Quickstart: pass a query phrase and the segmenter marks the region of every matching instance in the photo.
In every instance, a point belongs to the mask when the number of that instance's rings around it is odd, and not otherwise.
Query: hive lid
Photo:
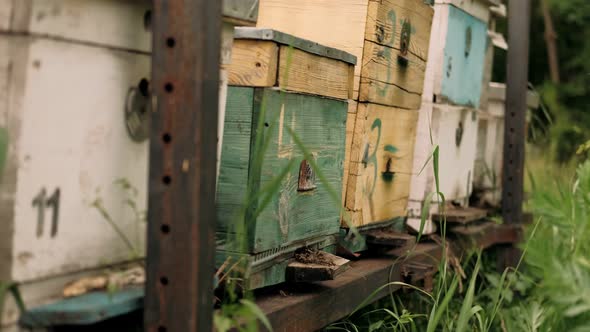
[[[291,46],[309,53],[315,54],[320,56],[342,61],[354,65],[356,64],[357,59],[354,55],[338,49],[322,45],[321,44],[285,33],[271,29],[265,28],[237,27],[234,34],[234,39],[242,39],[265,40],[272,41],[281,44]]]
[[[242,24],[252,26],[256,24],[258,16],[259,0],[223,0],[223,8],[222,10],[224,18],[228,19],[235,20],[237,24]]]

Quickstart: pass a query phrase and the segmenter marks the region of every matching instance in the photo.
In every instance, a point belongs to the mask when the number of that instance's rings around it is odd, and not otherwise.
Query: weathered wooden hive
[[[0,229],[0,284],[17,283],[28,307],[59,296],[64,285],[71,280],[144,255],[145,229],[144,215],[147,202],[150,92],[149,81],[151,73],[151,1],[99,0],[25,0],[21,1],[0,1],[0,213],[3,225]],[[234,24],[255,23],[257,11],[250,11],[241,18],[235,11],[242,7],[226,0],[222,63],[229,64]],[[18,311],[12,300],[7,300],[1,322],[12,325],[18,317]],[[135,254],[105,218],[106,214],[133,247]]]
[[[351,218],[344,217],[343,226],[347,228],[352,225],[364,229],[385,224],[397,218],[405,216],[410,187],[415,136],[418,113],[421,103],[432,20],[433,9],[422,0],[387,0],[383,1],[361,0],[290,1],[286,0],[262,0],[260,6],[258,26],[274,28],[305,38],[310,38],[324,44],[350,52],[360,60],[355,68],[353,101],[350,105],[347,124],[345,176],[343,187],[344,205]]]
[[[476,145],[478,126],[478,111],[483,90],[485,61],[488,42],[488,30],[487,25],[490,15],[489,6],[497,2],[489,0],[463,1],[436,0],[434,20],[430,42],[430,57],[427,65],[422,107],[420,113],[414,157],[413,174],[408,212],[409,216],[408,224],[415,226],[419,224],[424,199],[431,193],[437,190],[432,164],[429,160],[435,146],[439,146],[439,185],[438,190],[443,193],[447,202],[453,202],[465,206],[472,191],[476,153]]]
[[[348,53],[270,29],[240,28],[236,30],[229,76],[229,83],[220,174],[217,195],[218,222],[217,233],[217,266],[242,258],[247,288],[257,288],[286,281],[287,264],[293,263],[295,251],[304,247],[333,253],[340,226],[340,190],[342,183],[348,100],[352,93],[353,67],[357,59]]]

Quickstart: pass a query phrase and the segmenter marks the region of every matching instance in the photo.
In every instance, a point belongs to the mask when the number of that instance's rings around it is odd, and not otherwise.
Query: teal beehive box
[[[435,15],[431,35],[430,52],[431,56],[428,64],[426,78],[431,78],[431,82],[425,82],[425,96],[428,102],[443,103],[479,108],[482,91],[488,35],[487,21],[489,17],[489,11],[490,1],[484,0],[469,1],[469,5],[461,5],[456,1],[440,0],[435,5]]]
[[[217,190],[217,266],[232,266],[238,259],[246,288],[258,288],[286,281],[286,266],[294,261],[295,251],[304,248],[333,252],[340,226],[340,210],[348,103],[347,98],[352,92],[352,77],[355,58],[349,54],[271,30],[259,29],[237,29],[232,54],[232,62],[228,70],[229,79],[220,171]]]

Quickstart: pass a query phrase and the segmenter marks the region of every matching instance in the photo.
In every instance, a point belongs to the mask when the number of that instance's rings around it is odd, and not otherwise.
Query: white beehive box
[[[148,111],[149,101],[146,84],[150,77],[149,1],[77,1],[36,0],[32,1],[2,1],[0,9],[0,27],[4,33],[0,37],[0,80],[3,85],[0,96],[0,125],[8,134],[8,154],[1,177],[0,198],[2,219],[6,225],[0,235],[0,280],[29,281],[130,259],[130,252],[123,240],[91,203],[100,198],[105,209],[124,234],[140,252],[144,249],[144,225],[125,201],[130,198],[139,212],[146,210],[147,161],[148,141],[136,142],[130,138],[125,121],[125,110]],[[114,183],[122,178],[137,189],[137,194],[128,196],[126,190]]]
[[[143,255],[145,244],[145,222],[141,221],[147,202],[148,160],[149,143],[147,139],[151,101],[149,94],[149,81],[151,74],[151,0],[0,0],[0,219],[3,223],[0,233],[0,283],[17,282],[28,306],[36,305],[60,294],[65,283],[97,269],[128,261],[134,257],[124,238],[128,240],[139,256]],[[228,0],[224,9],[221,61],[220,104],[223,109],[227,79],[224,68],[231,58],[233,27],[251,19],[233,19],[235,12],[246,6],[255,21],[257,0]],[[8,301],[2,316],[4,324],[13,324],[19,316],[13,302]],[[103,212],[107,212],[123,236],[106,220]],[[98,198],[104,211],[92,205]]]
[[[506,85],[502,83],[497,83],[493,82],[489,84],[489,95],[487,107],[485,111],[480,111],[477,144],[477,153],[474,174],[474,189],[479,192],[479,204],[483,205],[499,207],[501,202],[503,157],[505,117],[505,103]],[[539,96],[530,90],[527,94],[527,106],[528,110],[539,108]]]
[[[436,0],[429,50],[430,54],[425,75],[423,99],[418,122],[410,196],[408,204],[408,223],[413,227],[419,225],[424,199],[431,193],[436,191],[431,157],[435,146],[439,144],[439,158],[440,190],[448,201],[456,200],[464,204],[471,191],[475,158],[475,142],[477,135],[477,125],[470,121],[463,123],[463,139],[473,141],[469,143],[463,142],[460,147],[453,147],[457,125],[467,109],[467,114],[476,114],[475,110],[480,106],[488,40],[487,24],[490,18],[490,5],[498,3],[494,0]],[[434,203],[430,211],[436,211],[437,207]]]

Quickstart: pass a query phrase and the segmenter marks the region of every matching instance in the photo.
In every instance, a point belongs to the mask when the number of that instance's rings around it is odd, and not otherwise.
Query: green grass
[[[590,331],[590,226],[590,160],[577,165],[569,164],[557,165],[551,162],[548,156],[530,149],[527,156],[527,170],[526,189],[529,194],[527,208],[535,214],[536,222],[527,229],[525,240],[522,244],[523,256],[517,268],[505,270],[502,274],[495,271],[496,261],[495,253],[475,253],[463,262],[463,268],[468,276],[466,291],[461,286],[463,280],[449,268],[446,262],[441,263],[432,294],[413,292],[406,294],[397,293],[357,311],[341,322],[335,323],[327,329],[347,331],[467,331],[490,332],[533,331]]]

